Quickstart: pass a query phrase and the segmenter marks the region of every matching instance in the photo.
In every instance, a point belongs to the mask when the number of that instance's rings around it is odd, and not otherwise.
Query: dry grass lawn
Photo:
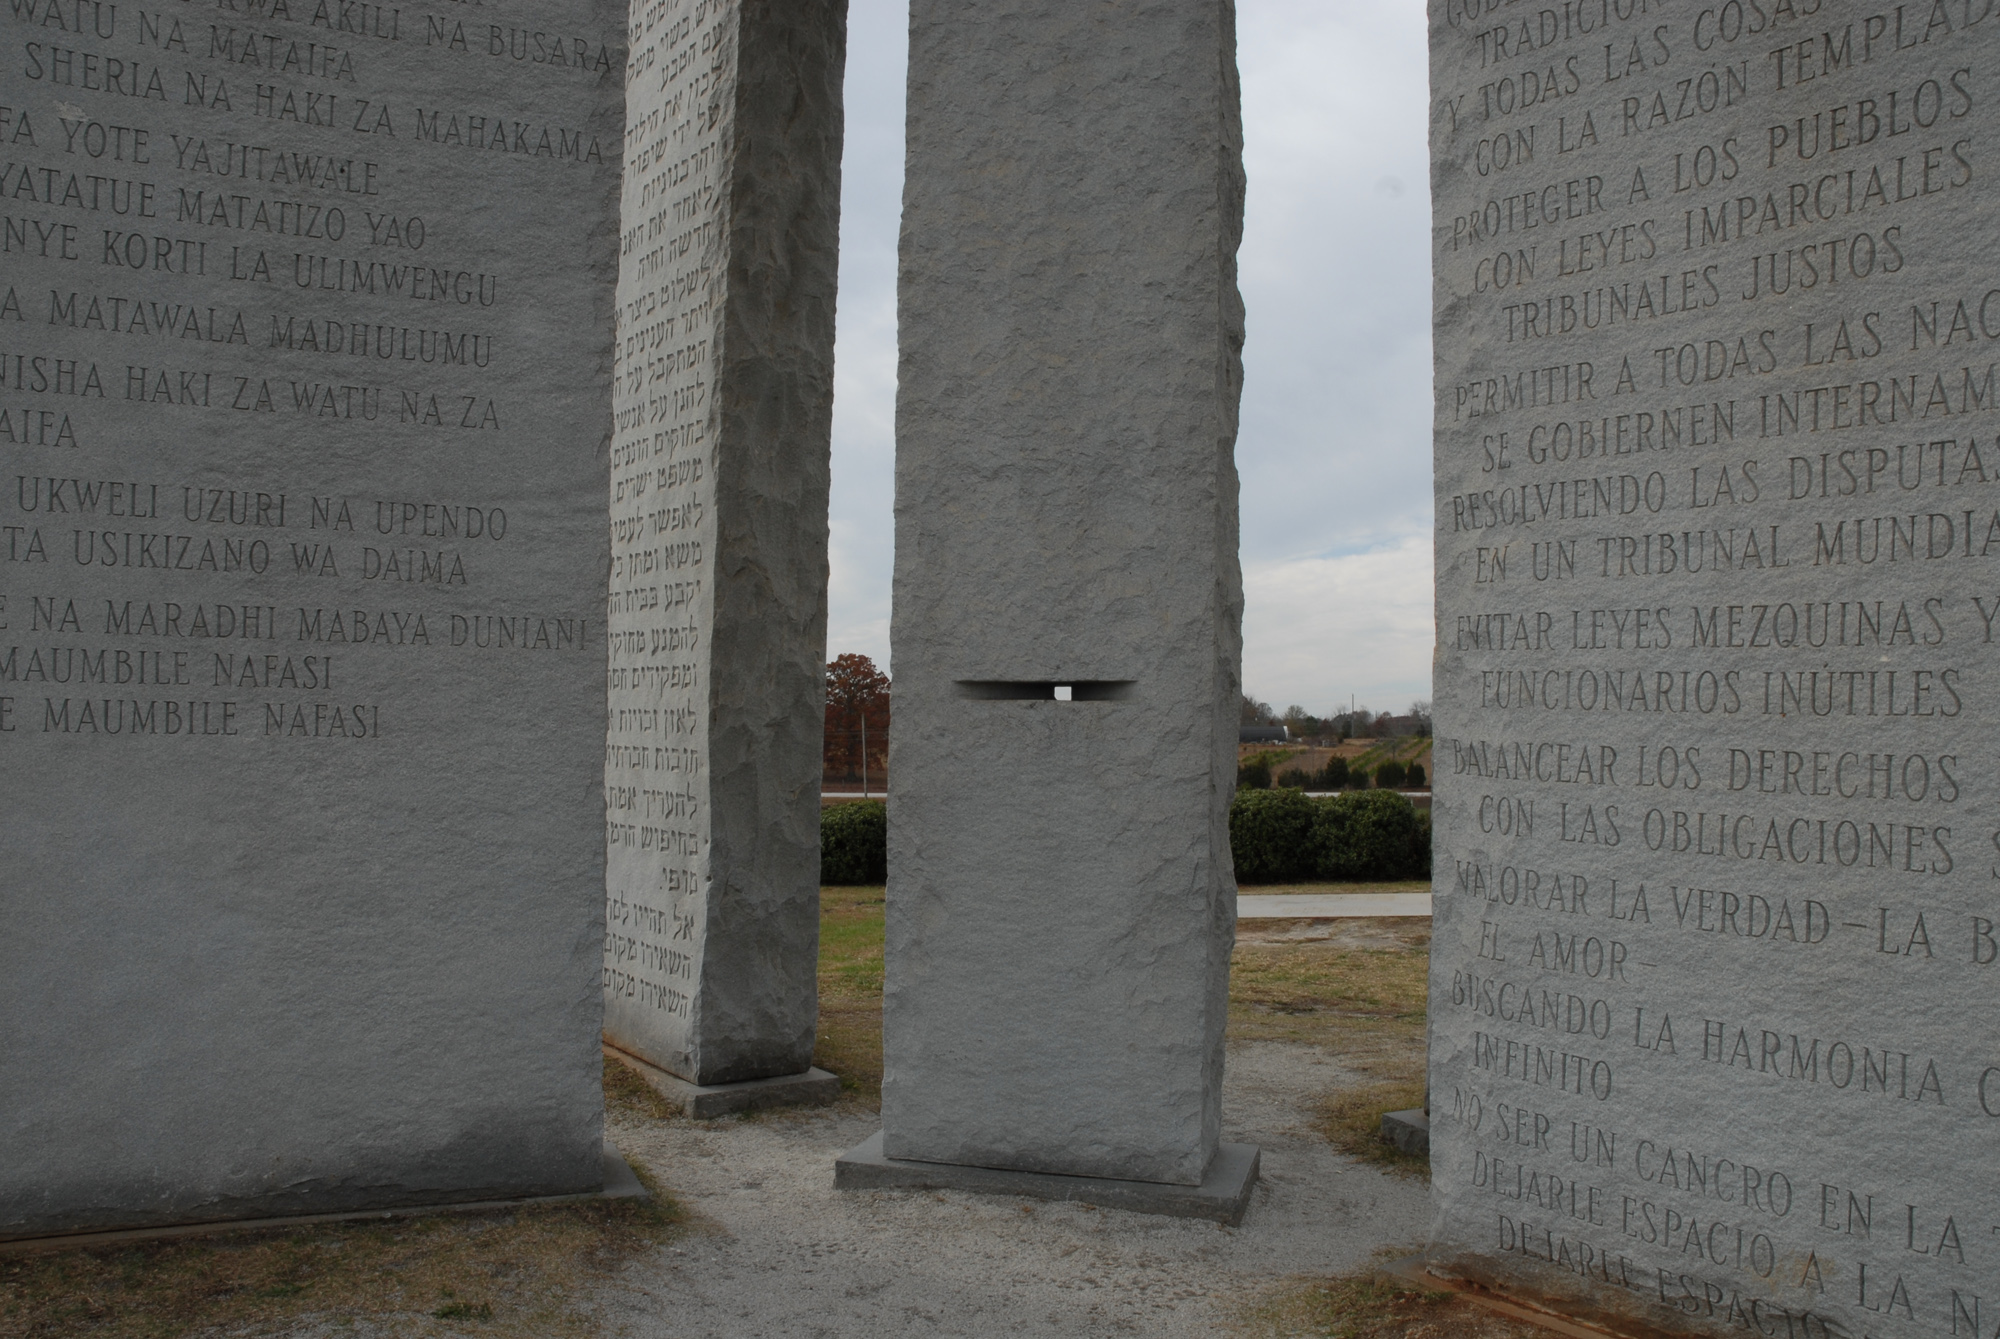
[[[656,1192],[655,1199],[600,1202],[406,1220],[227,1233],[192,1239],[0,1257],[0,1339],[165,1339],[169,1336],[278,1333],[293,1323],[316,1319],[343,1328],[370,1321],[402,1339],[470,1335],[531,1339],[595,1333],[592,1318],[577,1305],[588,1283],[676,1233],[683,1214]]]
[[[1276,1339],[1444,1339],[1551,1339],[1548,1332],[1483,1309],[1455,1293],[1372,1275],[1299,1282],[1247,1316],[1249,1331]]]
[[[1428,1160],[1403,1154],[1380,1137],[1380,1114],[1423,1105],[1427,985],[1430,921],[1422,918],[1358,918],[1328,921],[1248,921],[1240,923],[1232,966],[1229,1036],[1236,1038],[1288,1041],[1324,1047],[1371,1081],[1322,1098],[1316,1126],[1329,1141],[1346,1153],[1391,1169],[1422,1174]],[[1312,891],[1335,891],[1337,886],[1326,885]]]

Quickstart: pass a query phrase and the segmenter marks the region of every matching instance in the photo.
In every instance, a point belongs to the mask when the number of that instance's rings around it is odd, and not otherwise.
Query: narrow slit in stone
[[[1121,701],[1131,699],[1137,682],[1129,680],[1071,680],[1066,682],[1050,680],[959,680],[956,685],[960,698],[980,700]]]

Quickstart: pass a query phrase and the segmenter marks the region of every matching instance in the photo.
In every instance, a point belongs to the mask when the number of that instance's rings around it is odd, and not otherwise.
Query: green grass
[[[879,1107],[882,1070],[881,1003],[883,979],[884,889],[879,886],[828,886],[821,889],[819,989],[819,1024],[813,1064],[839,1076],[844,1092],[871,1106]]]
[[[820,987],[822,996],[859,999],[880,996],[883,984],[884,888],[876,887],[829,887],[821,889]]]

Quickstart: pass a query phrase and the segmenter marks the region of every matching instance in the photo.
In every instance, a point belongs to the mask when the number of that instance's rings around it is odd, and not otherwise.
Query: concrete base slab
[[[836,1076],[815,1067],[799,1074],[720,1085],[696,1085],[608,1044],[603,1047],[604,1056],[622,1062],[690,1119],[707,1119],[753,1110],[790,1106],[830,1104],[839,1096],[840,1082]]]
[[[1088,1203],[1101,1207],[1172,1216],[1203,1218],[1234,1225],[1242,1220],[1258,1174],[1261,1151],[1254,1145],[1222,1143],[1203,1183],[1191,1186],[890,1159],[883,1155],[883,1134],[879,1132],[835,1161],[836,1189],[949,1189]]]
[[[575,1194],[409,1206],[367,1211],[217,1221],[119,1230],[94,1231],[0,1241],[0,1258],[14,1255],[224,1233],[356,1221],[378,1221],[444,1214],[481,1212],[612,1199],[646,1198],[649,1194],[619,1150],[607,1139],[603,1145],[603,1187],[600,1191]]]
[[[1420,1109],[1384,1113],[1381,1125],[1382,1136],[1404,1153],[1419,1156],[1429,1156],[1429,1120],[1426,1112]]]
[[[1432,893],[1341,894],[1238,894],[1238,919],[1315,919],[1401,917],[1429,917],[1433,914]]]

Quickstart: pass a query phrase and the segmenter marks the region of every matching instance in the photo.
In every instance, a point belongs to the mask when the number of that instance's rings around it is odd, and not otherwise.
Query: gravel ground
[[[749,1338],[753,1336],[889,1338],[906,1335],[1212,1335],[1228,1330],[1250,1306],[1291,1276],[1333,1274],[1362,1267],[1379,1248],[1420,1245],[1429,1221],[1425,1183],[1381,1172],[1337,1153],[1308,1127],[1310,1101],[1357,1078],[1315,1047],[1246,1041],[1228,1050],[1224,1138],[1262,1147],[1262,1175],[1244,1224],[1236,1228],[1076,1205],[948,1192],[834,1192],[833,1159],[876,1129],[874,1116],[856,1107],[711,1122],[614,1120],[610,1133],[628,1157],[643,1165],[695,1215],[697,1229],[655,1255],[630,1264],[594,1298],[604,1335]]]

